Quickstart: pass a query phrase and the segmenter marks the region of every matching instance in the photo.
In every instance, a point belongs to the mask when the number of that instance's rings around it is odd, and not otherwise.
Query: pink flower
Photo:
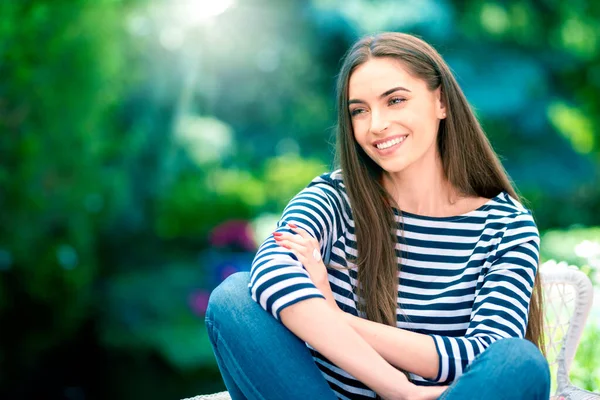
[[[215,227],[211,233],[210,237],[210,241],[213,246],[220,247],[229,247],[227,246],[238,247],[250,251],[256,251],[256,243],[250,223],[248,221],[240,220],[229,220]]]
[[[188,300],[190,307],[194,313],[200,316],[205,316],[207,308],[210,294],[208,291],[202,290],[198,290],[192,293],[191,293]]]

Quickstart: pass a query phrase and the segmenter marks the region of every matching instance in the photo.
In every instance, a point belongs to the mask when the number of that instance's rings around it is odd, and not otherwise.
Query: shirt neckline
[[[462,214],[451,216],[439,217],[416,214],[401,210],[396,207],[392,207],[393,211],[396,216],[408,217],[418,219],[433,221],[450,221],[464,218],[468,217],[473,216],[479,212],[486,210],[502,196],[504,192],[500,192],[499,194],[490,199],[485,203],[481,206],[476,209],[467,212]]]

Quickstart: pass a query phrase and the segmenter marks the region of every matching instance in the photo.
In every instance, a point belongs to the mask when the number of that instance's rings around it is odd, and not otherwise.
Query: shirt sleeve
[[[482,273],[483,279],[478,282],[478,291],[475,298],[468,328],[464,337],[432,335],[436,346],[439,358],[439,367],[438,374],[434,381],[442,383],[449,383],[460,377],[468,365],[493,342],[503,338],[524,338],[528,320],[528,311],[539,260],[539,234],[531,214],[522,213],[516,216],[515,220],[508,225],[492,259],[486,268],[488,272]]]
[[[280,312],[287,307],[303,300],[311,298],[325,298],[313,283],[304,267],[290,251],[276,244],[272,234],[259,247],[252,264],[249,287],[252,298],[263,308],[279,320]],[[304,189],[293,198],[285,208],[281,218],[278,222],[276,232],[294,233],[286,227],[286,223],[293,223],[305,230],[319,241],[321,255],[326,264],[332,243],[337,237],[340,230],[340,196],[333,184],[325,178],[326,174],[316,178]]]

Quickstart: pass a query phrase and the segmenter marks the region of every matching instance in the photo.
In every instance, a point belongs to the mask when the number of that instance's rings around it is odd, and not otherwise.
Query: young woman
[[[549,369],[541,351],[542,319],[538,276],[539,236],[532,214],[524,208],[450,70],[437,52],[422,40],[406,34],[386,33],[358,41],[347,53],[338,80],[338,154],[341,169],[317,177],[288,203],[274,233],[258,249],[250,274],[241,272],[228,278],[212,293],[206,320],[217,361],[232,399],[365,399],[379,396],[385,399],[549,399]]]

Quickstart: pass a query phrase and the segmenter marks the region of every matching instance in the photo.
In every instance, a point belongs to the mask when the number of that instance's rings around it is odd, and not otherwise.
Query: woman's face
[[[389,173],[398,173],[413,165],[426,166],[429,162],[434,163],[437,150],[436,141],[440,120],[446,117],[446,109],[441,100],[440,88],[430,91],[424,81],[410,75],[400,62],[391,58],[373,58],[355,69],[349,79],[349,109],[355,139],[369,157]]]

